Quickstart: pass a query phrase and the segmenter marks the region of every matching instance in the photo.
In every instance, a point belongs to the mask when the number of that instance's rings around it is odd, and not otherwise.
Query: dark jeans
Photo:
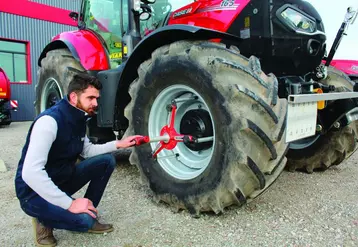
[[[76,170],[72,179],[68,182],[60,186],[60,189],[70,196],[74,194],[89,182],[90,182],[84,197],[90,199],[93,203],[95,207],[97,207],[101,199],[110,177],[114,170],[116,163],[114,156],[110,154],[103,154],[83,161],[76,165]],[[48,227],[73,231],[86,232],[91,228],[95,221],[96,220],[86,213],[76,214],[57,206],[51,204],[39,196],[36,196],[28,200],[20,202],[22,208],[26,214],[36,218],[44,225]]]

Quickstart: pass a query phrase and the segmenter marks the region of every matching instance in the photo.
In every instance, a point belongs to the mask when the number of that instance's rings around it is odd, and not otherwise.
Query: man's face
[[[91,116],[95,115],[97,107],[98,107],[97,99],[99,98],[99,90],[98,90],[92,86],[89,86],[83,93],[78,96],[76,94],[76,107],[86,112]]]

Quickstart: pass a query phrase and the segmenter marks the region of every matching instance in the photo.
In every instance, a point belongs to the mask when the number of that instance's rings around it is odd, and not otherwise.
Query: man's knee
[[[81,231],[83,231],[85,232],[92,228],[93,224],[94,224],[95,220],[93,217],[86,213],[82,213],[77,215],[77,219],[75,221],[76,228]]]
[[[103,156],[104,160],[105,159],[108,166],[108,168],[111,168],[109,169],[114,170],[116,166],[116,162],[115,157],[111,154],[106,154],[104,155]]]

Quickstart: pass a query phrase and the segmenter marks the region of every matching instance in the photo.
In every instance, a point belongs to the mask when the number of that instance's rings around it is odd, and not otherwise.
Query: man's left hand
[[[130,136],[116,142],[116,145],[117,149],[120,148],[126,148],[134,146],[136,144],[135,139],[139,137],[143,137],[140,135],[133,135],[135,136]]]

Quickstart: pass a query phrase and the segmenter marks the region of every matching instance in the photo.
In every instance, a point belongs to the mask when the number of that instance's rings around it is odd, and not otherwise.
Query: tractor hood
[[[340,70],[349,76],[358,76],[358,60],[340,60],[336,59],[338,60],[332,60],[331,65],[332,66],[333,66]]]

